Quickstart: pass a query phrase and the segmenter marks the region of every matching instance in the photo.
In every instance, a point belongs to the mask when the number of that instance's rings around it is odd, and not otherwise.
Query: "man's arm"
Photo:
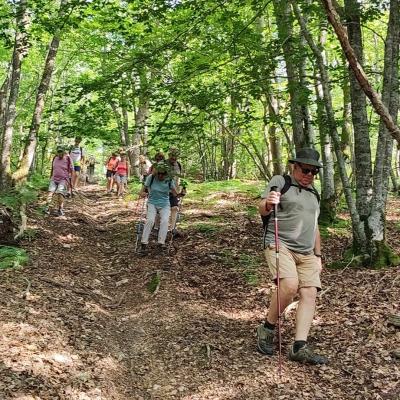
[[[275,204],[279,204],[280,200],[281,193],[276,191],[271,191],[266,198],[261,200],[258,207],[260,215],[262,216],[266,216],[270,214],[273,210]]]
[[[319,228],[317,225],[316,237],[315,240],[314,253],[315,255],[321,257],[321,242]]]

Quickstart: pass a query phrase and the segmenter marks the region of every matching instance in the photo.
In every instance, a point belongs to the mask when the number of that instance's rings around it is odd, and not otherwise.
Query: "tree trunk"
[[[115,120],[117,124],[119,134],[121,143],[125,148],[126,146],[126,140],[122,118],[119,108],[115,102],[113,101],[109,101],[109,105],[110,105],[112,109],[114,114]]]
[[[19,93],[21,74],[21,67],[23,58],[27,55],[28,49],[28,42],[27,31],[28,19],[27,4],[26,0],[20,0],[17,11],[17,25],[15,37],[14,49],[12,59],[12,66],[10,82],[9,96],[7,104],[7,109],[5,115],[5,125],[2,142],[0,165],[0,189],[5,189],[11,185],[11,152],[13,136],[13,128],[16,115],[16,105]]]
[[[390,249],[386,242],[386,222],[385,215],[393,149],[393,140],[382,120],[379,126],[379,133],[375,159],[373,197],[371,211],[368,221],[368,226],[371,240],[371,244],[370,248],[372,265],[378,267],[390,265],[396,265],[399,260]],[[382,98],[383,103],[387,106],[394,121],[397,120],[399,105],[399,65],[400,23],[400,0],[391,0],[389,19],[385,44]]]
[[[304,129],[304,113],[302,108],[303,104],[302,94],[304,91],[300,83],[300,78],[298,68],[296,64],[295,55],[297,54],[293,39],[293,20],[290,7],[290,3],[285,0],[274,0],[274,9],[278,30],[278,36],[282,45],[283,53],[285,61],[288,80],[288,89],[290,96],[290,113],[292,122],[293,138],[296,149],[310,145]]]
[[[354,162],[355,166],[354,170],[356,185],[356,204],[358,212],[362,221],[366,221],[370,211],[372,179],[371,151],[369,134],[366,97],[351,68],[349,68],[350,89],[352,116],[354,139],[354,153],[355,157]],[[361,66],[363,65],[363,48],[360,17],[360,6],[357,0],[345,0],[345,9],[347,29],[350,43]]]
[[[33,116],[27,141],[25,145],[23,156],[19,167],[12,176],[14,183],[19,184],[26,181],[35,156],[37,144],[37,140],[41,123],[45,102],[45,100],[50,84],[54,69],[57,54],[60,42],[59,33],[53,37],[53,38],[50,44],[43,71],[42,77],[37,91],[36,100]],[[63,7],[63,1],[60,6]]]
[[[345,29],[341,23],[338,15],[330,0],[321,0],[326,10],[327,16],[335,31],[348,61],[361,87],[370,100],[372,105],[377,113],[381,118],[386,127],[394,139],[400,144],[400,129],[396,124],[387,108],[381,100],[377,92],[372,88],[366,75],[358,61],[355,53],[349,42]]]
[[[277,126],[275,120],[275,116],[279,107],[278,101],[276,97],[271,94],[266,94],[266,98],[269,98],[268,105],[264,105],[264,121],[267,115],[267,110],[270,117],[270,121],[268,131],[269,145],[271,152],[272,161],[273,169],[273,175],[283,175],[284,169],[282,159],[282,154],[281,141],[277,133]],[[266,172],[268,173],[268,169]]]
[[[149,114],[149,102],[146,93],[139,95],[139,101],[138,108],[135,114],[135,131],[133,139],[133,159],[134,173],[137,177],[139,173],[139,157],[142,144],[147,143],[148,130],[147,123],[148,118]]]
[[[0,88],[0,131],[2,134],[4,130],[5,118],[7,107],[7,100],[9,92],[10,76],[9,70],[5,79],[1,87]],[[3,140],[3,136],[1,133],[0,138],[0,147],[1,149],[2,138]]]
[[[337,194],[335,188],[335,181],[334,158],[332,152],[332,146],[330,134],[326,130],[327,118],[325,108],[325,103],[323,89],[321,83],[321,76],[315,71],[315,87],[317,102],[318,128],[319,126],[322,160],[324,167],[321,171],[322,178],[321,189],[321,208],[320,221],[328,224],[333,222],[336,219],[338,200]],[[321,48],[324,48],[326,43],[326,27],[321,25],[321,31],[319,40]],[[325,51],[320,51],[325,65],[327,64],[326,55]]]
[[[330,133],[334,146],[340,174],[343,185],[344,192],[348,208],[351,216],[354,239],[358,246],[358,248],[362,255],[367,253],[365,232],[362,228],[359,215],[352,197],[352,191],[346,170],[345,161],[341,149],[340,137],[337,128],[331,94],[330,90],[328,73],[324,63],[324,58],[319,48],[315,43],[307,28],[303,19],[299,8],[294,0],[291,0],[293,9],[300,24],[302,33],[306,39],[316,59],[320,75],[322,89],[325,109],[327,120],[327,127]]]

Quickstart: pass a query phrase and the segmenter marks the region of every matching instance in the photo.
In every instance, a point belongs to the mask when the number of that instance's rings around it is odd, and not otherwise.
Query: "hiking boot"
[[[257,328],[257,349],[263,354],[271,356],[274,352],[274,348],[273,343],[275,334],[274,330],[269,329],[265,327],[263,323],[261,323]]]
[[[50,207],[48,206],[46,206],[43,211],[45,214],[49,215],[50,213]]]
[[[147,255],[148,253],[147,244],[141,243],[138,253],[143,256]]]
[[[293,345],[290,349],[289,354],[289,358],[290,360],[299,362],[305,364],[310,364],[315,365],[322,364],[326,364],[328,363],[328,359],[324,356],[319,355],[313,352],[313,351],[307,344],[301,348],[295,353],[293,351]]]
[[[176,238],[182,237],[182,233],[176,229],[173,229],[172,232],[173,237]]]
[[[59,209],[57,213],[57,216],[64,216],[64,212],[63,209]]]
[[[159,249],[160,253],[162,253],[166,252],[168,247],[166,246],[168,245],[164,244],[159,243]]]

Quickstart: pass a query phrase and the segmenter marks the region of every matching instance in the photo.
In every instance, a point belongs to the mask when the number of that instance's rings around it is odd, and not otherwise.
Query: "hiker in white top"
[[[81,172],[82,166],[84,165],[85,159],[85,154],[84,150],[80,145],[82,139],[81,137],[77,137],[76,136],[74,145],[71,148],[69,153],[72,160],[74,169],[74,173],[72,179],[72,188],[75,189],[78,187],[79,183],[79,176]]]

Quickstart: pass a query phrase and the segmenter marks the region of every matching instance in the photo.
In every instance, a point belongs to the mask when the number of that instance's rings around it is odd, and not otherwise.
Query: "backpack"
[[[304,190],[308,191],[312,193],[316,196],[318,203],[320,203],[320,196],[318,192],[314,187],[308,188],[302,187],[296,184],[292,183],[291,177],[288,175],[282,175],[285,181],[284,185],[280,192],[282,197],[290,188],[291,187],[296,187],[300,189],[300,190]],[[265,216],[261,216],[262,221],[263,225],[264,235],[264,244],[265,242],[265,237],[267,233],[267,230],[269,222],[271,218],[272,213],[269,213],[269,214]],[[282,205],[280,203],[278,208],[282,209]]]
[[[154,181],[154,175],[152,175],[151,178],[150,183],[148,187],[146,187],[146,190],[147,192],[149,188],[150,189]],[[169,190],[171,190],[171,186],[172,180],[170,179],[168,180]]]

